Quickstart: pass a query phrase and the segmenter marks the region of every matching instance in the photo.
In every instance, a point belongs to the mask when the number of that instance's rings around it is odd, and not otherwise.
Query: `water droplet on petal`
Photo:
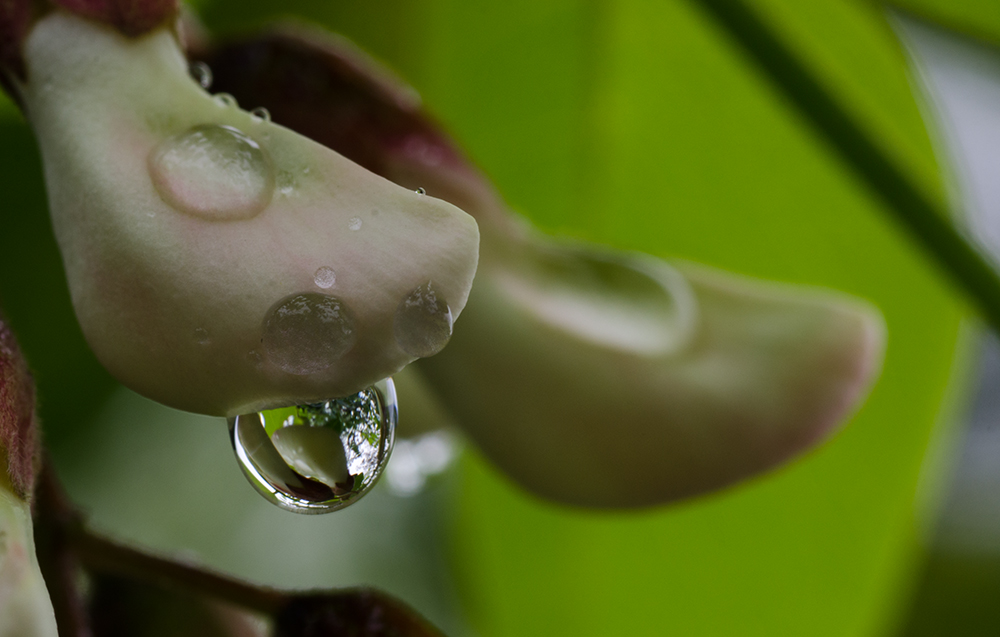
[[[432,281],[416,288],[399,303],[394,318],[394,336],[401,349],[412,356],[421,357],[432,356],[443,349],[451,337],[453,321],[452,312],[445,299],[434,290]]]
[[[235,97],[228,93],[218,93],[213,96],[213,99],[218,106],[225,108],[234,108],[238,107],[238,103]]]
[[[349,221],[348,226],[351,231],[357,231],[361,229],[363,222],[361,218],[357,217],[352,217]]]
[[[281,300],[267,313],[263,328],[263,348],[268,360],[286,372],[297,375],[307,375],[325,370],[346,353],[355,343],[355,322],[351,311],[343,301],[334,296],[317,293],[303,293],[289,296]]]
[[[418,187],[415,191],[416,194],[420,195],[424,195],[426,194],[426,190],[422,187]]]
[[[336,275],[334,270],[327,266],[323,266],[318,268],[314,275],[314,282],[319,288],[327,289],[334,286],[336,281]]]
[[[366,494],[374,485],[384,470],[393,446],[397,416],[396,394],[391,379],[386,379],[363,391],[347,397],[324,402],[242,415],[229,419],[231,440],[238,462],[249,481],[269,502],[290,511],[307,514],[327,513],[346,507]]]
[[[209,333],[207,329],[199,327],[194,330],[195,340],[200,345],[208,345],[211,341]]]
[[[271,120],[271,116],[269,111],[264,107],[256,107],[250,111],[250,115],[253,121],[257,123],[269,123]]]
[[[166,139],[154,148],[149,158],[149,170],[155,186],[164,201],[179,211],[214,221],[225,221],[251,218],[265,208],[271,200],[274,188],[274,178],[270,163],[264,152],[254,140],[235,128],[215,125],[201,125]]]
[[[189,67],[189,72],[193,79],[198,83],[200,87],[206,90],[210,88],[213,82],[213,75],[209,66],[203,62],[198,61],[190,63]]]

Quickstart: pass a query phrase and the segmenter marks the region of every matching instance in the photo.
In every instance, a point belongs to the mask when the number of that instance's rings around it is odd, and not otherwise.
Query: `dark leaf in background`
[[[372,590],[361,589],[333,594],[307,595],[296,598],[276,616],[274,637],[443,637],[441,633],[408,607],[386,595]]]
[[[46,444],[51,451],[66,442],[70,447],[75,436],[86,435],[84,425],[117,385],[95,358],[85,341],[72,309],[63,268],[49,218],[38,150],[30,131],[24,124],[9,118],[0,121],[0,190],[3,194],[0,210],[0,302],[28,360],[36,379],[39,420],[44,423]]]
[[[253,622],[234,607],[226,607],[190,592],[159,587],[111,575],[94,575],[91,582],[89,610],[93,637],[241,637],[253,637],[261,633]]]

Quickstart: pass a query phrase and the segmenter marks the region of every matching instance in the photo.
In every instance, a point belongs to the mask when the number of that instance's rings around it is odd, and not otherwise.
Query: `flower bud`
[[[86,337],[99,359],[121,382],[140,393],[173,407],[214,415],[235,415],[283,405],[314,402],[357,392],[443,345],[439,338],[431,350],[411,347],[436,327],[432,318],[407,314],[408,300],[430,284],[438,304],[421,307],[427,315],[444,308],[453,321],[465,306],[479,256],[476,221],[450,204],[393,184],[330,150],[270,121],[262,111],[241,111],[229,96],[208,94],[192,79],[174,34],[164,27],[132,39],[107,26],[65,13],[53,13],[36,23],[23,46],[28,78],[17,87],[40,143],[54,227],[64,260],[74,307]]]

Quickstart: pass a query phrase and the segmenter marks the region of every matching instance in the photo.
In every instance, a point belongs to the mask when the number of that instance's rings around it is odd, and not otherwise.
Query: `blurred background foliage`
[[[609,514],[552,506],[518,490],[471,450],[462,457],[455,488],[434,508],[446,521],[408,540],[413,550],[446,562],[470,630],[485,637],[536,635],[893,635],[907,611],[948,451],[948,429],[964,392],[968,340],[961,337],[966,307],[929,262],[732,44],[688,1],[481,0],[312,1],[200,0],[194,7],[211,32],[236,34],[288,16],[343,33],[401,73],[494,181],[511,205],[550,232],[712,265],[749,275],[839,289],[875,302],[886,316],[889,338],[884,373],[861,412],[834,439],[787,467],[716,495],[656,510]],[[88,494],[120,488],[126,470],[142,485],[148,466],[105,452],[117,438],[161,452],[166,465],[186,462],[179,433],[142,434],[142,428],[169,426],[137,401],[115,398],[123,433],[102,434],[115,384],[90,355],[75,323],[47,217],[38,153],[23,120],[9,104],[0,104],[0,299],[36,372],[46,435],[60,465],[82,486],[71,485],[113,531],[164,546],[183,541],[138,520],[141,496],[112,501]],[[759,0],[756,5],[810,67],[934,198],[946,195],[901,49],[880,5],[847,0]],[[207,493],[195,499],[169,492],[204,485],[215,495],[214,478],[189,476],[145,495],[176,516],[203,517],[219,538],[196,548],[209,563],[266,578],[261,554],[214,556],[233,521]],[[992,0],[910,0],[901,5],[1000,37],[1000,10]],[[443,624],[466,630],[443,616],[453,610],[410,596],[402,583],[394,589]],[[408,577],[385,563],[375,583]],[[217,423],[212,454],[225,456],[222,422]],[[348,541],[360,534],[327,542],[340,551],[364,551]],[[294,585],[295,564],[273,576]],[[266,530],[268,541],[282,542],[277,521]],[[365,532],[406,543],[384,529],[384,525]],[[241,482],[229,456],[218,460]],[[344,572],[330,574],[330,582],[343,583]]]

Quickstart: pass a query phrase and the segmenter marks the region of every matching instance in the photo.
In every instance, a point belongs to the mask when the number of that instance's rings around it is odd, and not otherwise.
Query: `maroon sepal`
[[[8,476],[16,494],[27,500],[32,494],[40,456],[39,434],[35,414],[35,393],[33,380],[9,326],[0,317],[0,458],[6,457]]]

